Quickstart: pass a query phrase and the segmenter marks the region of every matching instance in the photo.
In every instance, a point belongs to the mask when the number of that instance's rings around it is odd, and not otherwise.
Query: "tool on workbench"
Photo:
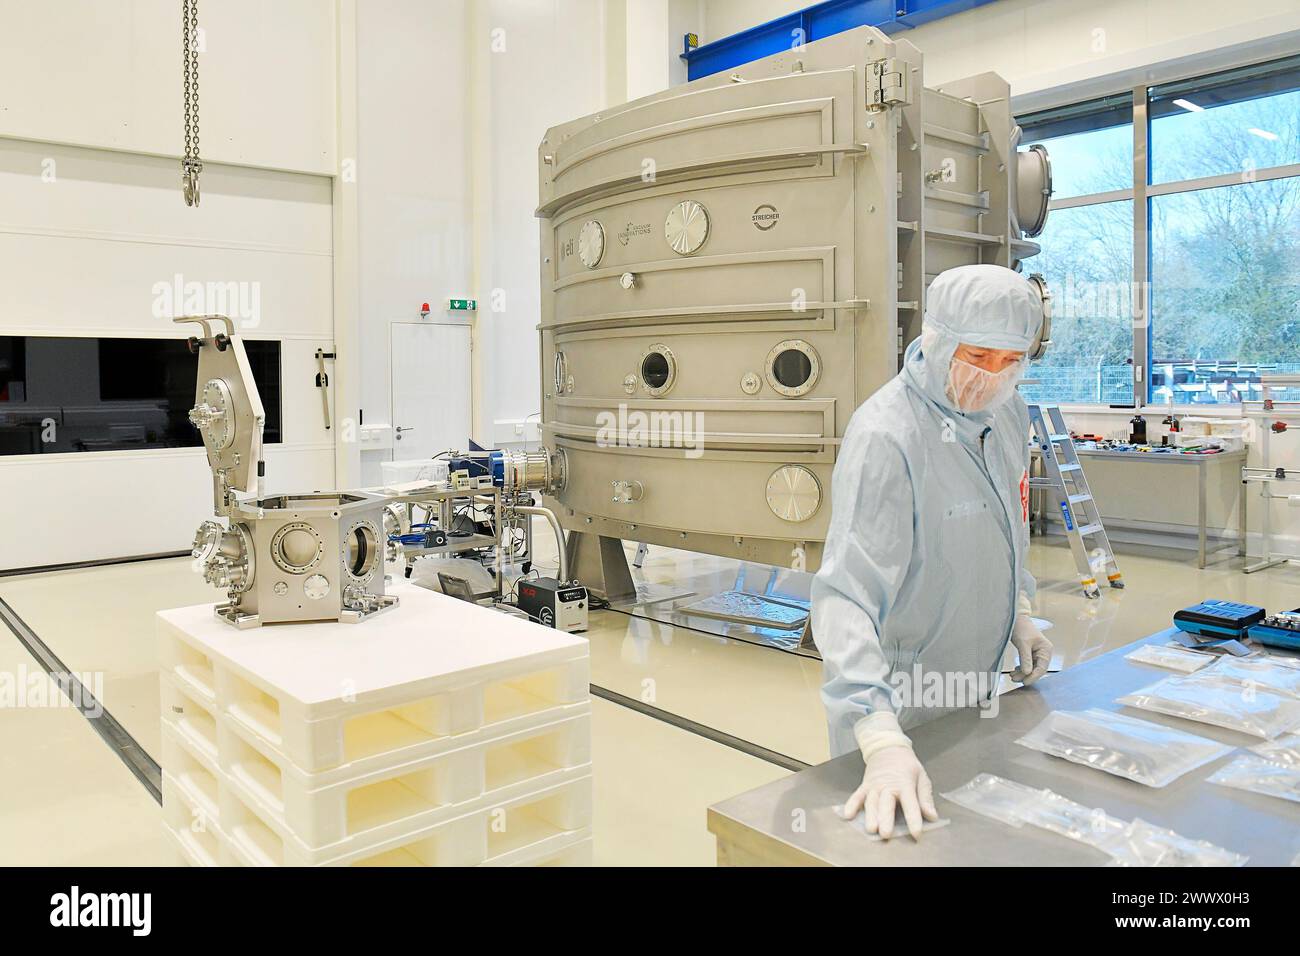
[[[1054,494],[1076,564],[1085,597],[1099,598],[1097,577],[1104,572],[1111,588],[1124,588],[1124,583],[1095,501],[1091,493],[1073,442],[1058,405],[1028,404],[1035,441],[1040,449],[1044,476],[1029,479],[1031,487],[1049,490]],[[1086,539],[1093,539],[1095,546],[1096,568]]]
[[[1254,643],[1300,651],[1300,608],[1267,616],[1248,628],[1247,635]]]
[[[1246,637],[1248,629],[1265,618],[1267,612],[1261,607],[1215,599],[1207,599],[1196,605],[1179,610],[1174,614],[1173,623],[1180,630],[1205,640],[1240,640]]]

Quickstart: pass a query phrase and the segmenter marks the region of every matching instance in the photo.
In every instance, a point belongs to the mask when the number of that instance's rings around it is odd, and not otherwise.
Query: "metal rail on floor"
[[[161,768],[91,692],[77,678],[4,599],[0,597],[0,618],[46,673],[55,681],[73,706],[78,709],[94,729],[145,788],[156,802],[161,803]]]
[[[724,732],[592,683],[590,689],[592,695],[728,747],[794,772],[809,768],[810,764],[766,748],[747,740]]]
[[[20,576],[61,571],[94,568],[190,556],[191,551],[175,551],[119,558],[100,559],[81,562],[62,563],[50,565],[0,570],[0,578]]]

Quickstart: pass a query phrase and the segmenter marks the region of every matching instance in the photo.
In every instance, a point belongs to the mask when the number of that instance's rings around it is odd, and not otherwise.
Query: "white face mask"
[[[990,372],[954,356],[950,363],[946,394],[955,407],[964,412],[975,412],[992,408],[1007,400],[1014,391],[1024,372],[1025,363],[1022,359],[998,373]]]

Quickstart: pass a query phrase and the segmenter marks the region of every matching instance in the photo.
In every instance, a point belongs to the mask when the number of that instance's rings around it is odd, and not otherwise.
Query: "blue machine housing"
[[[464,456],[449,459],[449,471],[454,472],[463,470],[468,472],[471,478],[490,476],[493,486],[503,487],[505,478],[505,453],[499,449],[485,449],[470,439],[469,450]]]

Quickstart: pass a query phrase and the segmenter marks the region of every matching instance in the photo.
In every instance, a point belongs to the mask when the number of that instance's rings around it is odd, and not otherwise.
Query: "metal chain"
[[[182,163],[182,177],[184,197],[187,206],[198,206],[200,198],[199,175],[202,169],[199,152],[198,12],[198,0],[183,0],[182,23],[183,92],[184,104],[184,153]]]

